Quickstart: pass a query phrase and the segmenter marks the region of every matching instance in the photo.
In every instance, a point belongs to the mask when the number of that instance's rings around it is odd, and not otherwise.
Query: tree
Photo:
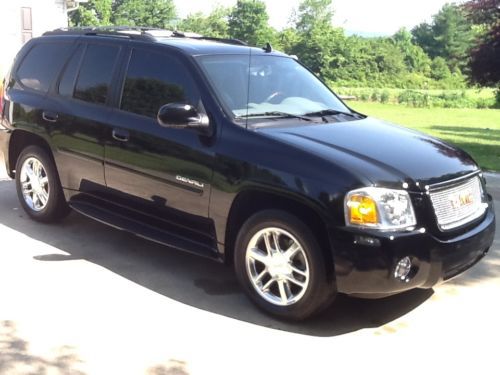
[[[319,25],[326,26],[332,26],[332,21],[334,13],[331,0],[305,0],[300,3],[298,10],[292,17],[298,31],[303,33],[306,32],[310,32],[315,27]]]
[[[229,37],[228,25],[228,21],[227,19],[230,12],[228,8],[221,7],[217,7],[207,16],[200,12],[188,15],[188,17],[182,20],[177,26],[178,29],[182,31],[188,31],[198,33],[202,35],[214,37],[225,38]]]
[[[77,10],[71,13],[70,18],[70,24],[73,26],[106,26],[111,24],[112,6],[113,0],[91,0],[87,3],[81,3]]]
[[[164,28],[168,28],[171,23],[176,17],[176,12],[173,0],[115,0],[113,6],[114,16],[112,21],[116,25],[145,26]]]
[[[435,39],[434,40],[434,35],[432,25],[424,22],[414,27],[411,31],[414,43],[419,46],[430,56],[437,56],[439,53],[439,48]]]
[[[500,0],[470,0],[463,5],[463,9],[464,9],[468,17],[472,22],[476,24],[494,26],[499,24],[500,20]]]
[[[279,32],[276,42],[276,48],[286,53],[293,54],[293,50],[295,46],[299,40],[299,35],[295,28],[289,27]]]
[[[403,53],[404,59],[407,69],[411,72],[417,72],[427,74],[430,72],[430,68],[431,60],[421,47],[413,43],[412,35],[409,31],[402,27],[392,38],[393,42],[399,49]]]
[[[331,0],[303,0],[294,15],[293,20],[299,36],[297,43],[293,47],[291,52],[296,55],[315,73],[326,79],[336,79],[334,71],[342,62],[342,51],[345,37],[342,29],[335,28],[332,23],[332,18],[334,13],[331,4]]]
[[[500,84],[500,27],[497,26],[489,32],[485,41],[481,43],[472,51],[470,64],[471,72],[471,77],[474,82],[484,85],[492,86]]]
[[[269,17],[266,8],[265,3],[259,0],[238,0],[236,5],[229,14],[228,21],[228,30],[231,37],[242,40],[251,45],[258,46],[263,46],[267,42],[271,42],[275,39],[274,31],[268,24]]]
[[[421,24],[414,28],[412,32],[416,44],[420,45],[423,49],[431,58],[440,57],[444,58],[447,62],[450,69],[454,71],[457,67],[463,70],[467,65],[467,59],[468,53],[473,42],[474,34],[472,25],[466,17],[466,14],[460,6],[453,4],[445,4],[437,14],[433,16],[432,24]]]
[[[434,79],[439,80],[443,80],[451,77],[451,73],[445,60],[441,57],[437,57],[432,61],[431,68],[431,77]]]
[[[485,31],[478,39],[475,46],[471,52],[470,68],[472,81],[484,85],[500,85],[500,0],[473,0],[464,4],[464,8],[470,20],[476,24],[481,26]],[[500,106],[500,88],[497,95],[497,101]]]

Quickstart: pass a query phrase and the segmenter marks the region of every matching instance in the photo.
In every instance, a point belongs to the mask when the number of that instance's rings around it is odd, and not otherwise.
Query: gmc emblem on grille
[[[453,209],[457,209],[466,206],[470,205],[475,202],[474,201],[474,197],[471,191],[466,191],[468,192],[464,192],[457,194],[456,194],[450,197],[450,202]]]

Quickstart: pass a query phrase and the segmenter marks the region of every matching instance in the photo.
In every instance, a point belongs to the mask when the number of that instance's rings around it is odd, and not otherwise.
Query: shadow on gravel
[[[0,321],[0,374],[59,374],[64,375],[68,374],[77,375],[84,375],[84,373],[73,368],[81,362],[71,347],[64,346],[57,349],[56,354],[53,358],[46,358],[31,354],[29,348],[29,343],[18,336],[15,323],[7,320],[8,321]]]
[[[321,315],[309,321],[301,323],[288,323],[274,319],[257,310],[241,292],[232,269],[221,264],[164,247],[109,227],[74,213],[59,225],[45,225],[30,220],[18,204],[13,181],[0,181],[0,224],[10,228],[34,239],[48,244],[65,253],[41,253],[34,257],[37,261],[56,262],[82,259],[105,268],[118,275],[167,297],[198,308],[232,318],[270,328],[314,336],[335,336],[367,328],[378,327],[401,317],[425,302],[433,294],[433,290],[416,290],[378,300],[364,300],[339,296],[332,306]],[[16,248],[15,252],[24,250]]]

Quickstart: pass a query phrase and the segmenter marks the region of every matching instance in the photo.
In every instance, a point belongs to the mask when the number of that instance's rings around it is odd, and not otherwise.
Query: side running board
[[[209,245],[191,241],[174,233],[167,231],[153,225],[146,224],[147,220],[141,221],[137,214],[131,215],[126,215],[125,212],[117,212],[113,209],[104,207],[92,201],[88,202],[84,200],[72,200],[68,203],[74,210],[88,217],[120,230],[126,231],[146,239],[166,246],[209,258],[218,260],[219,258],[217,250]],[[133,220],[131,217],[137,217]]]

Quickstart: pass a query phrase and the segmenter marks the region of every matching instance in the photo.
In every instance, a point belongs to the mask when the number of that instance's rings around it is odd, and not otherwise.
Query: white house
[[[17,52],[26,41],[33,37],[39,36],[46,31],[68,26],[68,11],[76,7],[79,2],[85,2],[89,0],[0,0],[0,30],[2,49],[0,57],[0,83],[13,58]]]

